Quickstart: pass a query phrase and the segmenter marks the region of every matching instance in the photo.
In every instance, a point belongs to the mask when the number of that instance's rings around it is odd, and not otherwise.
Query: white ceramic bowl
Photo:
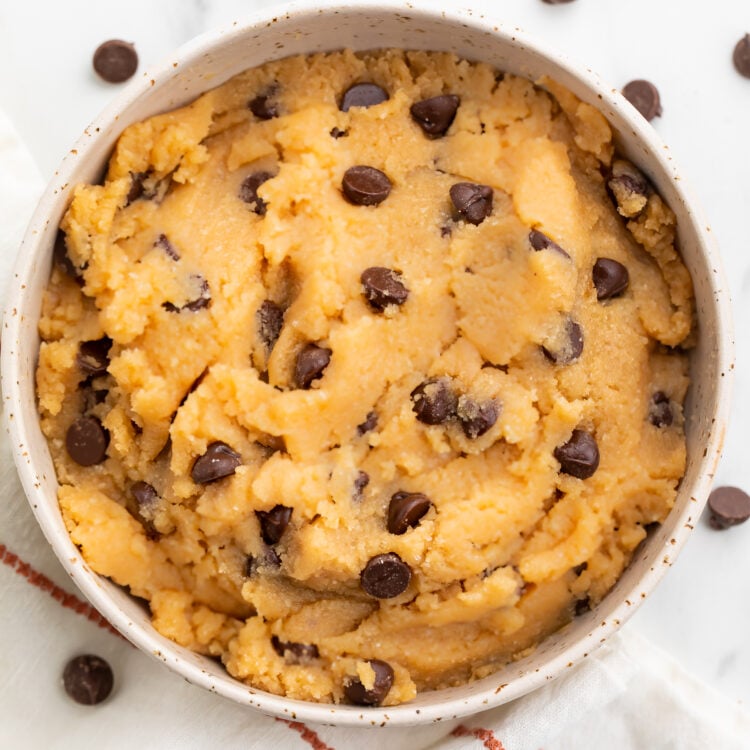
[[[270,9],[220,31],[202,35],[127,87],[86,131],[62,163],[40,201],[23,242],[5,312],[2,345],[2,380],[6,417],[21,480],[40,525],[64,567],[93,605],[128,639],[192,683],[272,715],[342,725],[419,724],[459,717],[509,701],[543,685],[592,653],[632,614],[673,562],[704,506],[720,453],[728,413],[732,350],[729,300],[712,234],[686,192],[669,152],[650,125],[610,86],[528,39],[521,31],[470,12],[429,10],[426,3],[385,0],[339,4],[319,0]],[[42,292],[48,280],[54,236],[75,184],[98,180],[116,139],[127,125],[183,104],[242,70],[288,55],[344,48],[357,50],[393,47],[450,51],[534,79],[546,73],[604,112],[615,130],[620,150],[646,172],[677,215],[680,247],[695,286],[699,341],[691,356],[692,383],[687,402],[688,465],[675,506],[665,523],[640,549],[616,586],[597,608],[545,640],[531,655],[477,682],[457,688],[420,694],[412,703],[388,708],[367,708],[306,703],[269,694],[235,681],[215,662],[184,649],[155,632],[143,607],[112,583],[92,572],[68,537],[57,503],[55,473],[37,415],[34,380],[39,342],[37,329]]]

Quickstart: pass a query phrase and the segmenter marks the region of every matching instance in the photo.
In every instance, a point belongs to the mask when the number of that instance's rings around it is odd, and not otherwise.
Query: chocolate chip
[[[457,412],[464,434],[470,439],[475,439],[483,435],[493,427],[499,417],[499,409],[496,401],[491,400],[480,403],[466,396],[462,396],[458,399]]]
[[[493,196],[493,191],[491,187],[479,184],[465,182],[454,184],[449,191],[451,200],[459,217],[472,225],[479,225],[489,216],[492,210]]]
[[[286,451],[286,447],[285,438],[282,436],[267,434],[261,434],[255,442],[271,453],[282,452]]]
[[[153,540],[159,539],[160,535],[153,525],[153,517],[159,502],[159,497],[155,488],[150,484],[144,481],[137,481],[131,486],[129,495],[126,502],[126,507],[133,517],[142,524],[146,532],[147,537]]]
[[[178,408],[182,407],[185,403],[190,395],[198,388],[205,378],[209,372],[209,368],[205,368],[192,383],[181,400]]]
[[[572,571],[576,576],[580,576],[583,572],[587,570],[588,566],[588,562],[584,562],[580,564],[573,567]]]
[[[460,103],[460,98],[455,95],[441,95],[413,103],[410,109],[411,116],[426,134],[433,136],[443,136],[450,127],[454,120]]]
[[[270,511],[254,511],[260,523],[261,531],[261,535],[265,543],[269,545],[273,545],[279,542],[285,531],[290,521],[294,509],[277,503]]]
[[[590,604],[590,600],[588,596],[581,599],[577,599],[574,606],[574,614],[576,617],[581,616],[590,611],[591,607]]]
[[[373,685],[369,690],[365,688],[359,677],[349,677],[344,684],[344,695],[349,702],[356,705],[369,706],[380,706],[393,685],[394,677],[394,671],[388,663],[377,659],[367,660],[375,675]]]
[[[80,283],[82,281],[80,272],[73,264],[67,252],[66,235],[60,228],[56,236],[53,251],[53,259],[56,265],[67,275],[76,280]]]
[[[74,657],[66,665],[63,672],[63,683],[66,693],[76,702],[83,705],[95,705],[104,701],[111,693],[114,683],[113,673],[109,664],[103,659],[95,655],[88,654]]]
[[[431,500],[422,493],[413,493],[400,491],[393,494],[389,505],[387,519],[387,530],[393,535],[402,535],[410,528],[415,528],[419,523],[422,517],[428,512],[432,505]]]
[[[346,170],[342,180],[342,191],[347,200],[354,205],[366,206],[379,205],[389,196],[392,186],[390,179],[381,171],[373,167],[364,165],[357,165]]]
[[[587,479],[595,473],[599,465],[600,457],[596,440],[592,434],[584,430],[576,429],[568,442],[554,449],[554,456],[559,462],[561,472],[580,479]]]
[[[348,136],[348,130],[342,130],[337,127],[333,127],[330,132],[330,136],[337,139]]]
[[[149,175],[149,172],[130,172],[131,184],[126,199],[126,206],[127,206],[144,196],[145,189],[144,184],[145,181]]]
[[[656,117],[662,115],[662,110],[659,92],[655,85],[647,80],[638,79],[630,82],[623,88],[622,93],[625,97],[641,114],[646,120],[650,121]]]
[[[191,470],[192,480],[197,484],[206,484],[234,474],[236,469],[241,465],[241,456],[224,442],[216,441],[209,444],[205,453],[197,458]]]
[[[257,96],[248,102],[248,107],[257,118],[263,120],[269,120],[279,116],[279,110],[278,105],[274,98],[277,91],[277,86],[273,85],[266,93]]]
[[[529,234],[529,241],[532,247],[536,251],[540,251],[548,249],[552,250],[569,259],[570,255],[561,247],[540,231],[533,229]]]
[[[162,249],[173,261],[180,261],[180,255],[174,246],[170,241],[165,234],[160,234],[155,243],[155,247]]]
[[[319,658],[319,652],[317,646],[313,644],[307,644],[296,642],[287,642],[281,641],[275,634],[271,638],[272,646],[278,655],[284,658],[287,663],[293,664],[308,663],[313,660]]]
[[[571,318],[567,318],[563,327],[562,338],[554,344],[549,344],[542,347],[542,351],[545,357],[556,364],[561,365],[567,365],[571,364],[580,358],[584,347],[584,341],[583,330],[579,323]]]
[[[370,482],[370,478],[368,473],[360,470],[354,483],[354,489],[352,495],[354,501],[361,501],[362,499],[364,490]]]
[[[376,598],[385,599],[396,597],[406,590],[411,579],[412,573],[410,568],[396,553],[390,552],[388,553],[380,554],[370,559],[362,571],[360,577],[361,586],[365,592]]]
[[[376,411],[370,411],[367,415],[365,421],[357,426],[357,431],[360,436],[376,428],[378,423],[378,416]]]
[[[208,282],[204,277],[198,274],[193,274],[191,277],[192,282],[198,289],[198,296],[193,299],[184,305],[182,309],[194,312],[210,306],[212,300]]]
[[[263,184],[275,176],[267,171],[260,171],[247,176],[241,184],[238,196],[243,202],[253,205],[253,211],[257,214],[261,216],[265,215],[267,208],[267,204],[263,199],[258,196],[258,188]]]
[[[409,295],[409,290],[403,283],[401,273],[385,267],[371,267],[362,272],[360,279],[364,290],[364,296],[372,308],[378,311],[382,311],[390,305],[402,305],[407,299]]]
[[[273,348],[278,339],[283,326],[285,310],[271,300],[264,300],[256,314],[256,318],[260,337],[269,353]]]
[[[109,443],[109,434],[98,418],[91,416],[81,416],[69,426],[66,435],[66,448],[71,459],[81,466],[88,467],[102,462],[106,457],[106,450]]]
[[[651,424],[658,428],[671,426],[674,418],[670,398],[662,391],[658,391],[653,394],[649,408],[649,420]]]
[[[739,74],[750,79],[750,34],[745,34],[737,43],[734,49],[733,56],[733,61],[735,68]]]
[[[256,556],[248,555],[244,561],[243,572],[244,576],[249,578],[255,575],[259,569],[266,569],[266,571],[272,571],[281,567],[281,559],[277,552],[271,547],[265,546],[260,555]]]
[[[105,402],[108,394],[108,390],[104,388],[95,388],[93,384],[93,380],[95,376],[90,376],[79,384],[79,388],[83,394],[83,404],[82,411],[85,415],[98,405]]]
[[[93,67],[97,74],[104,80],[110,83],[120,83],[130,78],[136,72],[138,65],[138,57],[134,45],[119,39],[112,39],[102,43],[95,51],[93,57]]]
[[[389,96],[385,90],[376,84],[368,83],[359,83],[351,86],[343,95],[340,106],[341,111],[346,112],[353,107],[368,107],[376,105],[388,100]]]
[[[592,275],[593,282],[597,292],[597,300],[602,301],[607,300],[621,295],[627,289],[629,282],[629,273],[626,267],[622,264],[615,260],[607,258],[598,258],[593,268]]]
[[[455,416],[458,399],[452,388],[448,378],[442,378],[432,378],[425,381],[415,388],[410,395],[413,401],[413,409],[418,420],[429,425],[440,425]]]
[[[709,497],[708,504],[710,512],[709,523],[715,529],[720,530],[743,523],[750,518],[750,496],[738,487],[724,486],[714,490]]]
[[[295,366],[295,381],[298,388],[308,389],[314,381],[322,376],[330,361],[332,353],[330,349],[319,346],[313,343],[308,343],[298,354]]]
[[[77,356],[77,365],[83,372],[95,377],[106,374],[109,363],[109,352],[113,342],[109,337],[105,336],[97,340],[82,342],[79,347],[79,352]]]
[[[618,159],[613,162],[611,173],[607,183],[609,189],[615,200],[618,213],[626,218],[635,218],[641,213],[648,203],[648,198],[651,192],[650,184],[644,175],[632,164],[624,160]]]

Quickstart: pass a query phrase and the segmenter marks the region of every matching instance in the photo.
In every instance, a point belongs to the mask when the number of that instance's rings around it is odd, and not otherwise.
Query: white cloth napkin
[[[678,664],[627,626],[594,655],[560,679],[515,702],[461,721],[420,728],[341,729],[275,720],[190,685],[116,636],[76,590],[52,553],[33,518],[16,475],[7,434],[0,435],[0,643],[0,747],[15,750],[121,748],[256,750],[275,748],[426,750],[472,749],[505,750],[627,750],[690,749],[743,750],[750,748],[750,717],[731,702],[684,671]],[[42,188],[42,180],[31,157],[5,117],[0,113],[0,288],[5,292],[21,235]],[[107,702],[95,707],[78,706],[62,691],[61,674],[67,660],[80,653],[94,653],[108,660],[115,672],[115,689]]]

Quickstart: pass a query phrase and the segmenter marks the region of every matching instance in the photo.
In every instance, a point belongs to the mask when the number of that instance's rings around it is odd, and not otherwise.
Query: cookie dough
[[[693,315],[691,280],[675,248],[675,217],[641,172],[615,155],[606,118],[552,81],[532,82],[445,54],[388,50],[370,54],[336,53],[285,59],[243,73],[183,108],[128,127],[118,141],[103,184],[78,186],[61,226],[51,278],[44,300],[37,381],[41,422],[57,467],[60,505],[71,536],[93,569],[148,601],[155,628],[179,644],[222,659],[230,674],[258,688],[301,700],[393,705],[426,691],[482,677],[520,655],[607,594],[652,525],[667,516],[686,463],[682,410]]]

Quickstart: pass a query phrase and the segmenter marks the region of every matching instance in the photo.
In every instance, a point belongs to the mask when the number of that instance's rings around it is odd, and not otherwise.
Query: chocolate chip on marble
[[[291,519],[293,508],[278,504],[269,511],[254,511],[259,521],[261,529],[261,535],[265,543],[269,545],[273,545],[279,542],[285,531]]]
[[[648,198],[651,192],[651,187],[646,177],[631,163],[625,160],[618,159],[613,162],[610,175],[607,184],[615,201],[618,213],[626,218],[635,218],[641,213],[648,203]]]
[[[109,337],[105,336],[97,340],[81,342],[79,346],[79,350],[76,361],[78,366],[83,372],[95,377],[106,374],[109,363],[109,352],[113,343]]]
[[[451,386],[450,380],[445,377],[440,378],[431,378],[423,382],[410,393],[413,403],[413,409],[418,420],[429,425],[440,425],[455,416],[458,399]]]
[[[369,690],[365,688],[359,677],[351,677],[346,680],[344,686],[344,694],[347,700],[352,704],[366,706],[380,706],[394,683],[394,671],[388,663],[377,659],[372,659],[367,661],[375,674],[373,685]]]
[[[160,234],[155,243],[155,247],[162,249],[173,261],[180,261],[180,255],[174,246],[165,234]]]
[[[66,435],[66,449],[71,459],[81,466],[88,467],[102,462],[106,457],[106,450],[109,443],[109,434],[98,418],[91,416],[81,416],[69,426]]]
[[[256,318],[260,337],[269,353],[273,348],[280,335],[283,326],[285,311],[283,308],[271,300],[264,300],[256,313]]]
[[[340,106],[340,111],[347,112],[353,107],[368,107],[376,105],[388,100],[390,96],[384,89],[377,85],[372,83],[359,83],[351,86],[343,95]]]
[[[733,52],[733,60],[734,66],[738,73],[746,78],[750,78],[750,34],[745,34],[737,43]]]
[[[649,407],[649,420],[651,424],[658,428],[667,427],[672,425],[674,418],[670,398],[662,391],[658,391],[653,394]]]
[[[114,676],[110,665],[101,657],[90,654],[76,656],[68,661],[63,671],[62,679],[65,692],[76,702],[83,705],[96,705],[103,702],[111,693],[114,683]]]
[[[595,473],[599,466],[600,456],[597,443],[593,435],[588,431],[577,429],[572,432],[570,440],[554,449],[554,457],[559,461],[561,472],[580,479],[587,479]]]
[[[393,494],[388,508],[386,528],[391,534],[402,535],[410,528],[415,528],[426,513],[431,509],[432,502],[424,493],[412,493],[404,491],[400,491]]]
[[[279,116],[279,109],[278,104],[274,98],[278,88],[275,84],[266,92],[255,97],[248,102],[248,106],[254,116],[261,120],[268,120],[273,119]]]
[[[243,202],[253,205],[253,211],[257,214],[261,216],[265,215],[267,208],[267,204],[258,194],[258,188],[263,184],[275,176],[268,171],[258,171],[245,178],[241,184],[238,196]]]
[[[467,182],[463,182],[452,185],[449,192],[451,200],[459,218],[473,225],[479,225],[491,214],[493,202],[493,189],[489,186]]]
[[[460,97],[450,94],[445,94],[413,103],[409,111],[413,119],[428,136],[443,136],[450,127],[454,120],[460,103]]]
[[[597,292],[597,300],[604,301],[619,296],[627,289],[629,282],[629,274],[628,270],[624,265],[617,261],[609,258],[598,258],[593,266],[592,275],[592,280]]]
[[[129,495],[126,501],[126,507],[133,517],[142,524],[148,538],[156,541],[161,536],[153,524],[153,516],[159,502],[159,497],[155,488],[150,484],[144,481],[137,481],[131,486]]]
[[[708,506],[710,511],[709,522],[714,529],[721,530],[746,522],[750,517],[750,495],[737,487],[729,486],[723,486],[714,490],[709,497]]]
[[[105,81],[111,83],[121,83],[133,76],[138,66],[138,56],[133,44],[119,39],[112,39],[104,42],[95,50],[93,57],[93,67],[97,74]]]
[[[308,343],[298,354],[295,366],[295,382],[298,388],[304,389],[308,389],[315,380],[321,378],[329,364],[332,354],[331,350],[313,343]]]
[[[529,232],[529,243],[535,251],[540,251],[548,249],[552,250],[567,258],[570,258],[570,254],[539,230],[534,229]]]
[[[303,664],[308,663],[315,659],[319,658],[319,652],[316,644],[306,644],[297,642],[281,641],[275,634],[271,638],[272,646],[278,655],[285,659],[289,664]]]
[[[641,114],[646,120],[650,121],[656,117],[662,115],[662,109],[659,92],[655,85],[649,81],[641,79],[637,79],[630,82],[622,89],[622,93],[625,97]]]
[[[209,444],[205,453],[196,459],[191,470],[191,478],[197,484],[206,484],[234,474],[236,470],[241,464],[241,456],[224,442],[216,441]]]
[[[386,174],[374,167],[363,165],[357,165],[346,170],[342,179],[342,191],[347,200],[354,205],[363,206],[372,206],[381,204],[389,195],[392,187],[392,183]]]
[[[371,596],[381,599],[388,599],[398,596],[406,590],[413,575],[410,568],[396,553],[390,552],[377,555],[370,559],[360,574],[360,580],[363,590]]]
[[[549,344],[542,347],[542,351],[547,359],[559,365],[568,365],[573,363],[580,358],[584,347],[584,341],[583,330],[580,324],[571,318],[567,318],[564,325],[561,339],[556,346]]]
[[[489,400],[481,403],[467,396],[463,395],[458,399],[457,414],[464,433],[468,439],[475,439],[482,436],[494,426],[499,416],[499,406],[495,400]]]
[[[330,132],[330,136],[335,139],[337,139],[348,136],[348,130],[342,130],[337,127],[333,127]]]
[[[378,423],[378,414],[374,411],[370,411],[367,415],[365,421],[357,426],[357,433],[361,436],[370,431],[376,428]]]
[[[352,495],[353,500],[357,502],[362,500],[364,490],[368,485],[370,481],[370,477],[367,472],[360,470],[354,482],[354,487]]]
[[[363,271],[360,278],[366,300],[372,308],[381,312],[391,305],[402,305],[407,299],[410,291],[403,282],[401,273],[385,267],[371,267]]]

